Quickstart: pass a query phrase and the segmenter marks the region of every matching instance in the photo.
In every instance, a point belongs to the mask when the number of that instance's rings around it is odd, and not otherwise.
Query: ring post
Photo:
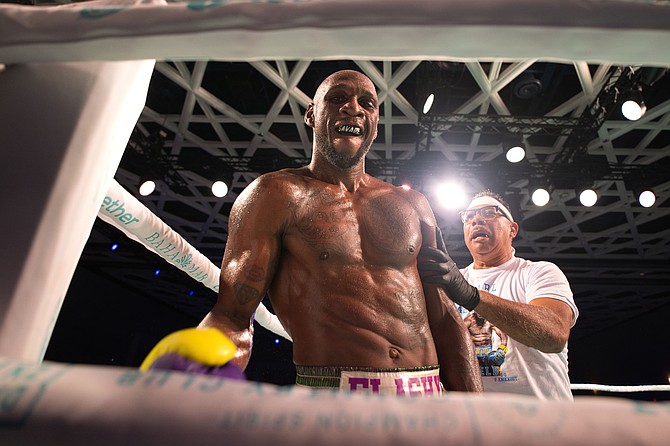
[[[117,168],[133,128],[143,108],[155,60],[126,62],[87,62],[8,65],[0,74],[0,130],[4,160],[0,167],[0,194],[3,211],[0,226],[3,250],[0,256],[0,356],[32,361],[42,360],[64,297],[104,196]]]

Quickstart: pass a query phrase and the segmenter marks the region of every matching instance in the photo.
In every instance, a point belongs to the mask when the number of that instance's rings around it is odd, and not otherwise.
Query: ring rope
[[[585,383],[581,384],[574,383],[570,384],[571,390],[590,390],[610,392],[620,392],[624,393],[631,392],[664,391],[670,391],[670,385],[613,385],[591,384]]]
[[[123,232],[127,237],[139,243],[197,281],[218,293],[220,270],[206,257],[122,187],[117,181],[113,179],[98,213],[98,217]],[[272,313],[261,303],[255,312],[254,319],[263,327],[288,340],[292,340],[277,317]]]

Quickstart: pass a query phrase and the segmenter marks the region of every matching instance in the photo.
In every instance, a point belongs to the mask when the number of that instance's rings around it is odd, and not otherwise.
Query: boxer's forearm
[[[483,392],[483,387],[479,367],[467,329],[460,315],[451,301],[444,295],[444,291],[433,285],[424,285],[430,324],[440,364],[441,375],[447,390],[454,391]]]
[[[460,316],[454,308],[455,316],[445,317],[441,325],[440,336],[440,342],[443,346],[437,344],[443,378],[448,389],[454,391],[483,392],[479,365],[469,336]],[[450,301],[449,306],[453,307]]]
[[[214,310],[210,311],[198,326],[200,327],[212,327],[218,329],[228,337],[235,345],[237,349],[234,356],[230,361],[242,370],[244,370],[248,364],[251,354],[253,343],[253,325],[242,326],[242,323],[236,323],[231,319],[224,316]]]

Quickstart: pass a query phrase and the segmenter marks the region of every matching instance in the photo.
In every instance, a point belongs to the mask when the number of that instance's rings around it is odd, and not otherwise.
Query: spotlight
[[[139,194],[142,196],[147,196],[154,192],[156,188],[156,184],[153,180],[147,179],[142,179],[140,182],[140,186],[138,190]]]
[[[211,188],[213,195],[219,198],[223,197],[227,194],[229,189],[227,184],[224,181],[218,180],[212,184]]]
[[[595,190],[589,188],[585,189],[579,193],[579,199],[581,204],[586,207],[592,207],[597,202],[598,196]]]
[[[623,97],[623,102],[621,106],[621,112],[626,119],[633,121],[640,119],[646,113],[646,106],[644,103],[642,96],[641,87],[637,86],[635,89]]]
[[[550,198],[550,193],[546,187],[535,187],[531,192],[531,199],[534,204],[539,207],[545,206],[549,202]]]
[[[551,188],[548,180],[543,178],[530,178],[528,185],[528,193],[531,199],[532,203],[536,206],[541,207],[546,205],[550,201],[551,195]]]
[[[524,143],[517,139],[508,139],[503,144],[503,149],[505,153],[507,160],[512,163],[516,163],[522,161],[525,157],[525,147]]]
[[[542,82],[536,78],[534,76],[532,73],[525,73],[519,76],[514,86],[514,92],[515,96],[521,99],[531,99],[537,96],[542,90]]]
[[[423,114],[427,114],[430,110],[431,109],[434,102],[435,96],[431,93],[426,99],[424,103],[422,111],[423,111]]]
[[[663,181],[667,176],[662,174],[658,176],[650,171],[646,168],[641,168],[628,171],[626,175],[625,180],[627,186],[640,206],[647,208],[654,206],[657,197],[654,191],[649,185],[659,183],[662,177]],[[668,169],[662,168],[662,171],[664,172]]]
[[[435,189],[435,194],[440,205],[447,209],[459,209],[466,205],[467,197],[463,188],[459,183],[453,181],[451,182],[447,182],[437,185]]]
[[[652,190],[648,189],[640,192],[636,194],[637,199],[639,204],[643,207],[648,208],[654,205],[656,200],[655,194]]]

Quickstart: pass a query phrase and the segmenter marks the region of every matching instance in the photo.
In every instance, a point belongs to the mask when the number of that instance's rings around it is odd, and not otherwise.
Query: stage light
[[[213,195],[219,198],[223,197],[227,194],[229,189],[227,184],[224,181],[218,180],[212,184],[211,188]]]
[[[524,73],[518,77],[515,83],[514,88],[514,92],[515,96],[521,99],[531,99],[536,97],[542,90],[543,86],[541,81],[535,77],[532,73]]]
[[[528,184],[528,193],[530,197],[531,201],[535,206],[542,207],[548,204],[551,198],[551,190],[553,189],[550,184],[549,180],[542,178],[530,178]]]
[[[633,100],[626,100],[622,105],[621,109],[623,116],[629,120],[634,121],[639,119],[643,116],[646,111],[646,106],[643,102],[639,103]]]
[[[534,205],[541,207],[544,206],[549,202],[550,198],[550,194],[546,187],[538,187],[531,191],[531,199]]]
[[[626,119],[633,121],[640,119],[646,113],[646,106],[642,97],[641,87],[638,86],[632,91],[623,96],[622,99],[621,112]]]
[[[113,243],[115,244],[112,244],[110,249],[113,251],[116,251],[117,250],[119,245],[117,243]]]
[[[581,204],[586,207],[592,207],[597,202],[598,196],[595,190],[589,188],[582,190],[579,194],[579,199]]]
[[[447,182],[436,185],[435,192],[437,199],[441,206],[448,209],[462,209],[466,204],[466,196],[463,188],[459,183],[453,182]]]
[[[655,194],[652,190],[648,189],[640,192],[636,194],[637,199],[639,204],[643,207],[648,208],[654,205],[656,200]]]
[[[640,206],[647,208],[654,206],[657,197],[650,185],[659,183],[663,181],[667,178],[667,175],[659,172],[667,170],[664,168],[657,173],[655,173],[647,166],[636,169],[630,169],[626,174],[625,179],[626,186],[630,190]]]
[[[429,94],[424,103],[422,111],[423,111],[423,114],[427,114],[430,110],[431,109],[434,102],[435,97],[433,93]]]
[[[520,140],[515,138],[507,140],[503,143],[503,148],[507,160],[512,163],[516,163],[522,161],[525,157],[525,144]]]
[[[139,194],[142,196],[147,196],[154,192],[156,188],[156,184],[153,180],[147,179],[142,179],[140,182],[140,186],[138,190]]]

